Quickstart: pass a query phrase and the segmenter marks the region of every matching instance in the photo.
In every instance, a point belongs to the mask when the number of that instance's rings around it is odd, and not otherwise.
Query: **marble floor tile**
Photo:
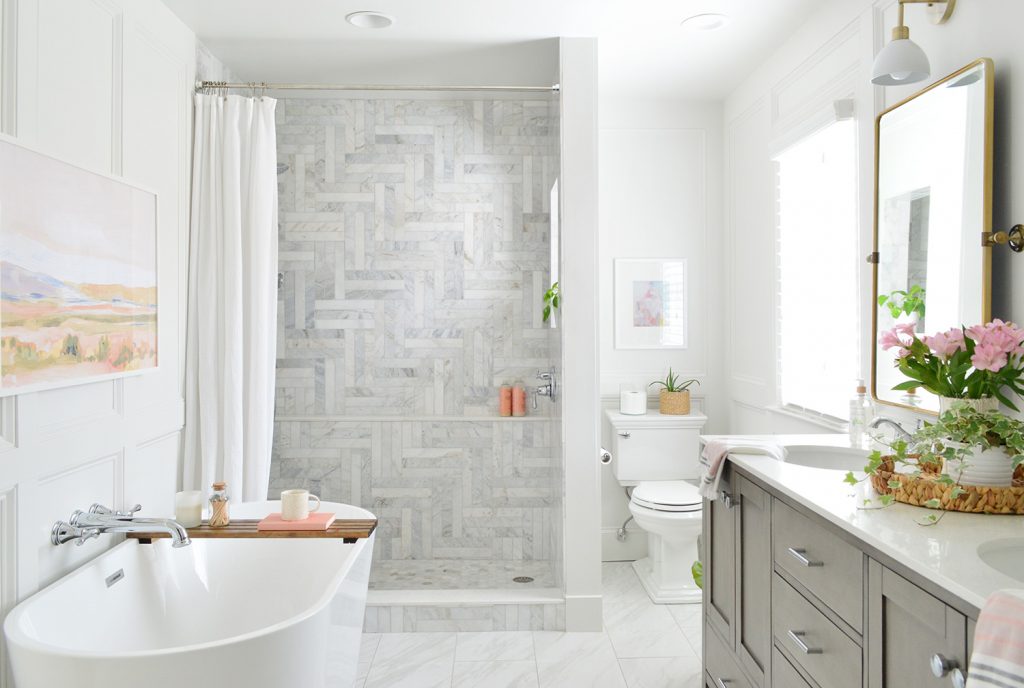
[[[691,629],[700,629],[702,625],[702,605],[698,604],[681,604],[679,605],[666,605],[680,627],[685,632]]]
[[[687,639],[694,651],[697,657],[702,657],[702,630],[699,628],[695,629],[687,629],[683,631]]]
[[[363,688],[365,685],[367,676],[368,676],[371,664],[368,662],[366,663],[360,662],[357,668],[357,672],[356,677],[353,683],[353,688]]]
[[[691,645],[669,612],[661,607],[647,607],[639,605],[630,609],[623,609],[618,612],[606,612],[604,619],[606,630],[618,657],[696,657]]]
[[[380,641],[381,634],[377,633],[363,633],[359,659],[360,664],[364,663],[368,664],[373,661],[376,651]]]
[[[622,676],[613,647],[605,633],[557,632],[534,632],[534,642],[541,688],[565,688],[569,686],[586,686],[590,688],[625,688],[626,684]]]
[[[456,641],[454,633],[390,633],[382,635],[365,684],[366,688],[451,688]]]
[[[443,656],[449,656],[454,661],[456,638],[456,633],[387,633],[380,636],[373,662],[392,662],[415,663],[424,659],[430,659]]]
[[[695,657],[694,652],[670,608],[676,605],[657,605],[652,603],[629,564],[624,567],[618,564],[610,567],[606,565],[603,572],[606,576],[604,586],[605,600],[603,612],[605,627],[618,657]]]
[[[465,632],[457,634],[455,662],[500,661],[527,660],[535,660],[532,632],[526,631],[522,632]]]
[[[456,662],[454,667],[452,688],[538,688],[538,677],[536,661],[531,660],[524,661],[488,661]]]
[[[674,658],[625,658],[618,660],[628,688],[702,688],[702,666],[698,658],[678,657]]]
[[[453,663],[434,660],[416,665],[397,662],[377,662],[373,664],[363,686],[367,688],[451,688],[452,682]]]

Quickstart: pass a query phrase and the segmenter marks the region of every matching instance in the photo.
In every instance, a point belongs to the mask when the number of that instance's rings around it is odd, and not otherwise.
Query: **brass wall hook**
[[[992,232],[982,232],[982,245],[986,247],[998,244],[1006,244],[1013,251],[1019,253],[1024,251],[1024,225],[1018,223],[1008,231]]]

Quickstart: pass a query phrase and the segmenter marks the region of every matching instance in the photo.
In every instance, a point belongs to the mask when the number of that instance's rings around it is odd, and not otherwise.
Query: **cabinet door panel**
[[[739,515],[738,612],[736,616],[737,652],[741,665],[755,679],[758,686],[765,686],[769,673],[772,642],[771,637],[771,600],[772,578],[771,523],[771,499],[767,492],[742,477],[737,477],[736,490],[740,500]]]
[[[703,506],[704,557],[705,561],[704,589],[705,617],[707,622],[726,642],[730,648],[735,648],[736,568],[738,527],[736,501],[729,502],[721,497],[713,501],[705,500]],[[720,483],[720,490],[733,496],[733,473],[727,462]]]
[[[722,641],[713,630],[706,634],[704,641],[704,667],[713,688],[753,688],[736,663],[734,654]]]
[[[951,685],[949,677],[935,677],[930,668],[931,658],[937,653],[954,662],[962,669],[966,666],[967,648],[967,622],[965,617],[932,596],[875,561],[871,561],[869,571],[869,688],[947,688]]]

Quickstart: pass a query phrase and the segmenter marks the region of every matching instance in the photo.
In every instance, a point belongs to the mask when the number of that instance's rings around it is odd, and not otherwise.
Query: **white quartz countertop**
[[[978,555],[978,545],[991,540],[1024,536],[1024,516],[990,515],[947,512],[938,524],[921,526],[916,521],[930,514],[944,513],[897,503],[883,508],[864,508],[864,499],[878,496],[866,482],[855,487],[843,482],[846,471],[815,468],[777,461],[767,456],[737,453],[729,456],[731,462],[770,487],[813,512],[979,610],[990,593],[1003,588],[1024,588],[1024,584],[990,567]],[[743,435],[747,437],[778,442],[784,446],[808,446],[850,447],[849,438],[843,434],[828,435]],[[725,436],[702,436],[706,440]]]

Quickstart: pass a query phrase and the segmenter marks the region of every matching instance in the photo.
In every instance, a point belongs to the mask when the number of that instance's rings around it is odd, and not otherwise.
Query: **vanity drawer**
[[[784,648],[788,653],[821,688],[859,688],[862,684],[862,648],[777,574],[773,574],[772,625],[775,644]]]
[[[857,631],[862,632],[863,614],[864,556],[862,552],[777,499],[773,503],[772,538],[774,563],[803,585]]]
[[[704,643],[704,653],[705,669],[710,678],[710,685],[716,688],[753,688],[753,686],[741,671],[733,655],[719,638],[716,632],[705,626]]]
[[[770,685],[774,688],[811,688],[810,685],[777,648],[773,648],[772,671],[772,680]]]

